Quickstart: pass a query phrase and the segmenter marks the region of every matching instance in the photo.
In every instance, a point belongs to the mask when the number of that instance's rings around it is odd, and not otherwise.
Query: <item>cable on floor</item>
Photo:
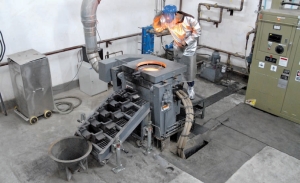
[[[71,113],[74,109],[81,105],[82,101],[79,97],[73,96],[68,96],[66,97],[58,98],[54,99],[54,108],[55,106],[55,110],[52,112],[56,112],[60,114],[64,114],[63,115]],[[68,99],[69,98],[77,99],[79,101],[78,104],[74,105],[72,102],[66,101],[59,101],[58,100]],[[64,109],[61,109],[58,107],[63,105],[68,107]],[[59,102],[55,102],[56,101],[57,101]]]

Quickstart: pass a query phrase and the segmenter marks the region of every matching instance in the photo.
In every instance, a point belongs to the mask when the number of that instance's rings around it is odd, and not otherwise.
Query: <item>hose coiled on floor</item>
[[[76,108],[81,105],[82,101],[79,97],[73,96],[68,96],[66,97],[58,98],[54,99],[54,101],[70,98],[76,99],[80,102],[79,103],[75,105],[71,102],[65,101],[54,102],[55,105],[54,106],[55,110],[53,111],[61,114],[68,114],[74,110]],[[59,109],[59,105],[60,107],[62,105],[64,105],[69,106],[65,109]]]
[[[186,116],[184,128],[177,143],[177,152],[178,156],[184,159],[186,159],[184,152],[184,149],[189,136],[190,132],[194,119],[194,112],[192,103],[188,96],[184,91],[180,90],[178,91],[176,91],[176,95],[180,98],[184,106],[186,114]]]

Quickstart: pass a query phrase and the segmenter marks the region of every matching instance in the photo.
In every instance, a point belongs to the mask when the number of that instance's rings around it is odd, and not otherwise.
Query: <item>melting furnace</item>
[[[181,100],[176,96],[175,92],[182,89],[183,76],[182,75],[186,70],[186,66],[174,62],[150,55],[123,55],[121,56],[104,60],[99,62],[99,66],[102,70],[99,74],[100,79],[107,83],[113,81],[114,93],[95,110],[84,122],[76,133],[83,136],[87,139],[93,142],[94,149],[92,153],[95,155],[100,162],[104,161],[109,158],[112,152],[110,147],[118,137],[123,142],[132,132],[142,140],[146,134],[144,129],[151,118],[153,129],[153,135],[156,140],[161,141],[180,131],[185,124],[185,120],[179,117],[181,112]]]

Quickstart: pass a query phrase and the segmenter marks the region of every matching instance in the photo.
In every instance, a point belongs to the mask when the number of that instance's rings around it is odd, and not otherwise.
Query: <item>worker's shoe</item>
[[[194,87],[192,87],[188,86],[188,90],[187,90],[189,98],[192,100],[196,97],[195,96]]]

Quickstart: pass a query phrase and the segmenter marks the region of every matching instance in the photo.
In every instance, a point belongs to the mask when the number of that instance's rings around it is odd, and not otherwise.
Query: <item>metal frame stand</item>
[[[4,111],[5,116],[7,116],[7,112],[6,109],[2,96],[1,91],[0,94],[0,100],[2,108],[3,113]]]
[[[17,115],[27,122],[31,119],[28,118],[20,112],[19,112],[17,108],[15,108],[14,111]]]
[[[118,137],[112,147],[114,148],[116,155],[116,161],[117,167],[113,168],[112,171],[117,174],[118,173],[124,170],[126,168],[124,167],[123,166],[121,162],[121,142],[119,138],[120,137]]]
[[[80,123],[84,123],[86,119],[86,117],[85,113],[81,113],[80,117],[80,121],[78,118],[77,122]]]
[[[149,126],[145,127],[145,131],[147,132],[147,146],[143,153],[147,156],[147,155],[151,153],[152,149],[152,145],[151,147],[152,141],[152,133],[153,129],[152,126],[152,122],[150,121],[149,120],[148,125]]]

